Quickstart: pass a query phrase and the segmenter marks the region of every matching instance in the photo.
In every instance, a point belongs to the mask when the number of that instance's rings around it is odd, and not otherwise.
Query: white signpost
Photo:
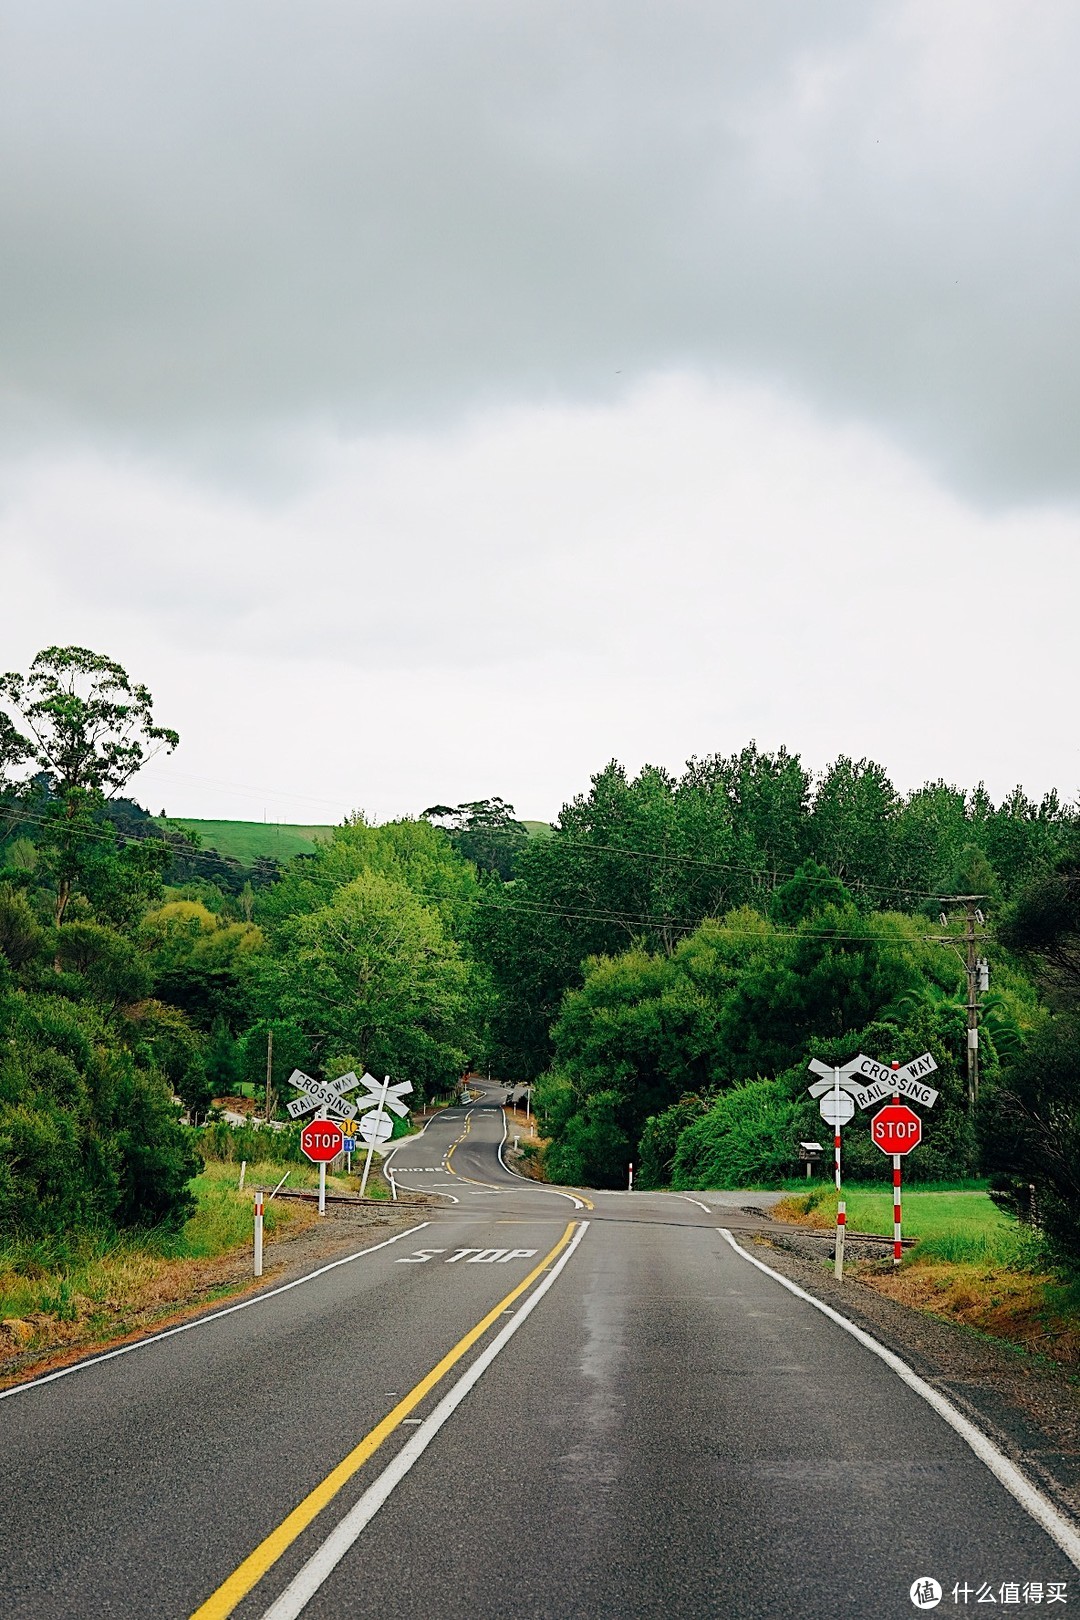
[[[834,1272],[837,1279],[842,1281],[846,1219],[846,1203],[841,1197],[841,1127],[852,1119],[856,1108],[866,1108],[888,1097],[897,1102],[902,1095],[931,1108],[938,1099],[940,1093],[925,1083],[925,1077],[937,1070],[937,1063],[929,1051],[903,1065],[882,1063],[861,1053],[841,1067],[830,1066],[814,1058],[807,1066],[820,1077],[809,1086],[810,1095],[818,1100],[822,1117],[834,1127],[835,1184],[838,1196]],[[898,1264],[901,1232],[900,1187],[900,1155],[893,1155],[894,1209],[894,1256]]]
[[[834,1178],[837,1197],[836,1235],[834,1257],[834,1274],[838,1280],[842,1280],[846,1218],[846,1204],[842,1197],[841,1156],[841,1129],[854,1115],[854,1106],[846,1088],[859,1061],[858,1057],[842,1067],[827,1065],[816,1059],[810,1060],[809,1067],[816,1074],[826,1077],[810,1084],[810,1094],[820,1100],[820,1111],[824,1119],[834,1127]]]
[[[392,1136],[393,1122],[385,1110],[389,1110],[401,1117],[407,1117],[408,1107],[399,1099],[413,1090],[412,1083],[406,1080],[392,1086],[388,1075],[381,1084],[366,1072],[363,1079],[371,1094],[359,1099],[359,1108],[366,1109],[375,1105],[373,1112],[364,1114],[359,1126],[360,1133],[368,1143],[368,1147],[361,1181],[360,1196],[364,1196],[376,1141],[388,1140]]]

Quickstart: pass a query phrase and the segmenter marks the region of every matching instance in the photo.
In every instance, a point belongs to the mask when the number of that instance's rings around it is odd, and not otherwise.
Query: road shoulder
[[[1059,1367],[988,1336],[892,1300],[851,1277],[838,1284],[827,1264],[791,1250],[779,1234],[761,1234],[743,1240],[759,1259],[841,1313],[903,1359],[924,1380],[941,1391],[1050,1497],[1063,1512],[1080,1522],[1080,1390],[1075,1379]]]

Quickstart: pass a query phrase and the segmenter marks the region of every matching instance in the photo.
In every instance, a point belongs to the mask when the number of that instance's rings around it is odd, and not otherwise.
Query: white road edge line
[[[1080,1569],[1080,1533],[998,1448],[945,1397],[917,1374],[897,1355],[837,1311],[755,1257],[739,1244],[728,1230],[719,1227],[720,1234],[741,1256],[793,1294],[816,1308],[888,1365],[909,1388],[923,1399],[963,1440],[1012,1496],[1047,1533],[1076,1567]]]
[[[676,1195],[684,1200],[696,1205],[701,1209],[707,1213],[711,1213],[709,1207],[699,1200],[685,1195]]]
[[[442,1191],[438,1185],[426,1184],[422,1187],[416,1188],[406,1186],[401,1182],[400,1175],[408,1174],[407,1170],[399,1173],[394,1173],[400,1187],[404,1187],[404,1190],[419,1193],[430,1193],[447,1198],[455,1204],[460,1204],[460,1199],[453,1194]]]
[[[289,1282],[257,1294],[247,1299],[115,1349],[96,1355],[0,1391],[0,1400],[14,1396],[162,1341],[171,1337],[206,1325],[284,1293],[313,1280],[337,1268],[392,1244],[430,1225],[430,1221],[424,1221],[392,1237],[336,1260]]]
[[[488,1347],[467,1370],[305,1564],[276,1601],[264,1613],[261,1620],[295,1620],[362,1533],[376,1513],[519,1328],[568,1263],[583,1238],[590,1222],[583,1220],[565,1252]]]
[[[497,1149],[497,1156],[505,1173],[520,1180],[528,1182],[539,1190],[552,1192],[559,1196],[570,1199],[577,1210],[585,1207],[583,1201],[571,1193],[566,1192],[531,1181],[531,1178],[525,1177],[508,1166],[503,1157],[503,1148],[507,1139],[508,1127],[505,1109],[500,1109],[503,1125],[503,1135]]]

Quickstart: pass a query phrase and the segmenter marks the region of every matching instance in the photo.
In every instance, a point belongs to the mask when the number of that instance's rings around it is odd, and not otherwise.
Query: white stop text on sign
[[[879,1141],[895,1138],[906,1141],[921,1133],[918,1122],[903,1122],[891,1125],[874,1121],[873,1127],[875,1139]]]

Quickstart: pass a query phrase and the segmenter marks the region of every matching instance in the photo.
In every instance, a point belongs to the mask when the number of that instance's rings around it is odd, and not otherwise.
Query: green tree
[[[1035,1187],[1035,1215],[1060,1260],[1080,1272],[1080,1100],[1077,1093],[1077,1075],[1080,1071],[1080,847],[1075,846],[1054,868],[1027,885],[1005,916],[999,931],[1002,944],[1019,953],[1031,965],[1047,1000],[1045,1012],[1021,1046],[1008,1053],[999,1078],[985,1082],[980,1096],[979,1125],[983,1155],[997,1197],[1018,1211],[1030,1211],[1029,1188]]]
[[[528,831],[514,816],[514,807],[498,797],[459,804],[455,807],[436,805],[424,810],[421,817],[443,827],[457,852],[481,871],[493,873],[505,881],[513,877],[518,855],[528,841]]]
[[[122,666],[109,658],[78,646],[53,647],[38,653],[25,676],[15,671],[0,676],[0,696],[14,707],[25,730],[21,733],[6,712],[0,730],[7,756],[14,764],[30,759],[51,777],[61,798],[74,790],[112,796],[152,757],[163,749],[172,750],[180,743],[177,732],[153,723],[153,698],[144,685],[132,684]]]
[[[746,1080],[723,1095],[704,1113],[689,1123],[679,1137],[670,1182],[677,1189],[737,1188],[755,1184],[774,1185],[791,1172],[800,1133],[800,1105],[791,1094],[790,1086],[778,1079]]]
[[[894,863],[893,846],[896,822],[903,806],[884,768],[866,759],[855,762],[843,754],[826,771],[814,791],[810,835],[814,856],[836,877],[842,880],[861,903],[872,909],[887,903],[905,904],[892,888]]]
[[[212,1096],[223,1097],[233,1095],[242,1075],[242,1053],[236,1041],[230,1033],[223,1017],[219,1015],[214,1021],[206,1045],[204,1059],[206,1077]]]
[[[475,1033],[470,1027],[469,966],[456,942],[448,935],[437,906],[423,904],[403,881],[365,870],[315,909],[289,917],[271,931],[271,954],[258,965],[258,978],[263,1005],[305,1032],[320,1062],[333,1051],[359,1052],[369,1070],[412,1080],[421,1095],[442,1086],[463,1068]]]
[[[118,793],[151,756],[179,745],[177,732],[154,723],[152,698],[146,686],[132,683],[123,668],[113,660],[80,646],[48,647],[35,657],[26,676],[15,671],[0,676],[0,698],[14,710],[16,718],[0,710],[0,753],[9,786],[13,770],[22,765],[46,774],[52,793],[40,841],[50,850],[56,881],[55,922],[62,923],[74,888],[100,857],[102,842],[109,843],[99,810],[106,797]],[[137,873],[140,862],[127,862],[131,876]]]

